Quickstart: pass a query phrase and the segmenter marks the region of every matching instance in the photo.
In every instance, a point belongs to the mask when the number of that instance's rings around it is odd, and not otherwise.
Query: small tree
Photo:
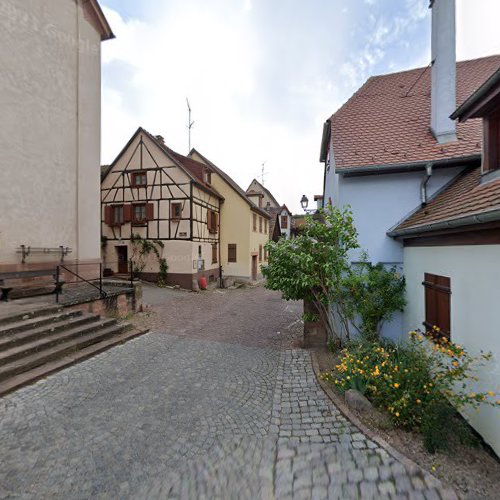
[[[295,238],[289,240],[281,239],[277,242],[269,242],[266,246],[269,253],[269,264],[261,269],[267,280],[266,288],[281,291],[285,300],[307,300],[314,303],[330,339],[341,342],[343,335],[337,330],[335,312],[343,325],[347,336],[349,335],[349,319],[344,313],[343,304],[345,300],[343,282],[350,269],[348,258],[349,251],[358,247],[357,236],[350,208],[339,209],[330,205],[325,209],[320,211],[319,217],[307,216],[302,232]]]

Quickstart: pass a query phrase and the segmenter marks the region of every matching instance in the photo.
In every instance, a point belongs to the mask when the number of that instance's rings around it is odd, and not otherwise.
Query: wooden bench
[[[11,290],[19,290],[40,289],[42,284],[43,285],[47,286],[49,280],[38,280],[37,278],[51,277],[50,283],[55,289],[49,293],[61,293],[65,282],[59,279],[55,269],[41,269],[39,270],[4,272],[0,272],[0,288],[1,292],[0,301],[8,301]],[[28,278],[35,278],[29,282],[23,281]]]

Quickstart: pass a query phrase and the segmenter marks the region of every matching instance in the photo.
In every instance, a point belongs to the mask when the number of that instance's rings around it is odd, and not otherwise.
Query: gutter
[[[425,169],[429,163],[429,160],[425,161],[422,161],[410,163],[388,165],[388,164],[375,165],[359,167],[337,168],[335,172],[346,177],[350,177],[388,173],[395,173],[415,171]],[[450,158],[432,161],[433,168],[457,166],[465,165],[474,162],[479,162],[481,159],[481,153],[457,158]]]
[[[406,237],[410,238],[417,237],[429,232],[435,231],[458,228],[466,226],[491,222],[496,222],[500,221],[500,208],[485,213],[470,215],[455,219],[446,221],[442,221],[405,229],[391,231],[386,233],[390,237],[403,239]]]
[[[488,94],[490,90],[494,88],[500,81],[500,69],[498,69],[482,86],[463,103],[450,115],[450,119],[456,120],[458,118],[460,122],[465,121],[469,116],[463,116],[470,112],[471,108],[477,104],[482,98]]]
[[[323,125],[322,140],[320,150],[320,157],[319,161],[323,163],[326,162],[329,146],[331,135],[331,122],[329,118]]]

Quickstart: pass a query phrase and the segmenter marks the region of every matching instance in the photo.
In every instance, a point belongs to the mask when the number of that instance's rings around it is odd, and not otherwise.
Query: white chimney
[[[432,10],[432,64],[431,115],[431,130],[439,144],[457,140],[455,121],[449,118],[456,108],[456,53],[455,0],[431,0],[430,6]]]

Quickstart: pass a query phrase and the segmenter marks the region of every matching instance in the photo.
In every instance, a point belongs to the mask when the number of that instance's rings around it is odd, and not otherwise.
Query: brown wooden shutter
[[[208,231],[211,232],[212,232],[212,212],[211,210],[207,210],[207,223]]]
[[[153,203],[150,203],[146,204],[146,220],[148,220],[149,221],[154,219],[154,205]]]
[[[451,324],[451,297],[450,278],[427,273],[425,273],[423,284],[425,288],[425,320],[424,324],[429,331],[432,331],[434,326],[440,329],[439,335],[450,338]]]
[[[132,205],[130,204],[124,204],[123,207],[123,219],[124,223],[130,222],[132,218]]]
[[[112,223],[112,208],[110,205],[106,205],[104,208],[104,222],[109,225],[113,224]]]
[[[215,212],[214,213],[214,217],[215,225],[214,232],[217,232],[218,230],[219,220],[218,218],[219,214]]]

